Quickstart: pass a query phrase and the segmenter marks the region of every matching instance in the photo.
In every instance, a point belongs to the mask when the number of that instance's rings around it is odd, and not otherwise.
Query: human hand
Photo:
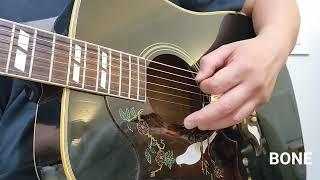
[[[278,41],[267,36],[258,36],[255,38],[225,45],[210,53],[203,57],[200,62],[200,69],[195,81],[199,82],[202,91],[207,94],[222,95],[219,99],[185,118],[184,123],[185,127],[189,129],[198,127],[201,130],[210,130],[226,128],[239,123],[254,111],[255,108],[268,102],[270,98],[277,79],[278,74],[285,63],[289,53]]]

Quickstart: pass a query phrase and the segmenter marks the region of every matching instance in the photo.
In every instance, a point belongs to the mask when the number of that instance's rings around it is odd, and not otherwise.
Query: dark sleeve
[[[57,12],[61,11],[70,0],[1,0],[0,13],[0,17],[18,22],[25,22],[39,20],[53,17],[57,16]]]
[[[246,0],[175,0],[173,1],[182,7],[191,10],[201,12],[221,11],[240,11],[245,1]]]
[[[3,111],[4,111],[6,107],[10,97],[12,86],[12,79],[10,78],[0,76],[0,119],[1,119]]]

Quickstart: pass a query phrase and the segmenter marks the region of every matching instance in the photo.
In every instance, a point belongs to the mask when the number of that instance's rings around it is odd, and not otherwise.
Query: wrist
[[[256,36],[267,44],[265,45],[271,45],[273,48],[278,50],[284,56],[288,56],[291,52],[295,46],[298,32],[288,31],[287,32],[286,28],[281,28],[280,29],[280,26],[272,25],[271,27],[267,28],[267,27],[262,29],[261,31],[257,33],[258,35]],[[274,27],[279,27],[278,29]]]
[[[261,45],[269,54],[275,56],[271,59],[277,59],[285,63],[295,44],[295,39],[294,42],[293,42],[290,37],[289,37],[282,32],[270,31],[266,31],[258,34],[257,37],[258,40]]]

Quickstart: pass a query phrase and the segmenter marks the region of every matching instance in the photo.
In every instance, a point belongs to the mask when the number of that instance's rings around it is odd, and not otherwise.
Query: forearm
[[[270,44],[279,49],[282,54],[286,57],[291,52],[295,45],[299,29],[300,23],[300,17],[298,8],[295,0],[246,0],[245,4],[242,10],[245,13],[252,16],[254,26],[257,36],[265,39],[271,41]]]

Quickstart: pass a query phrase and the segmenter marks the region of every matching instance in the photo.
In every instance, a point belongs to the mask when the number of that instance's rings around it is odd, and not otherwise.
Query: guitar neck
[[[147,64],[145,59],[115,50],[90,43],[74,39],[9,21],[0,19],[0,74],[7,76],[59,86],[99,94],[119,97],[132,100],[141,101],[146,101],[146,73]]]

